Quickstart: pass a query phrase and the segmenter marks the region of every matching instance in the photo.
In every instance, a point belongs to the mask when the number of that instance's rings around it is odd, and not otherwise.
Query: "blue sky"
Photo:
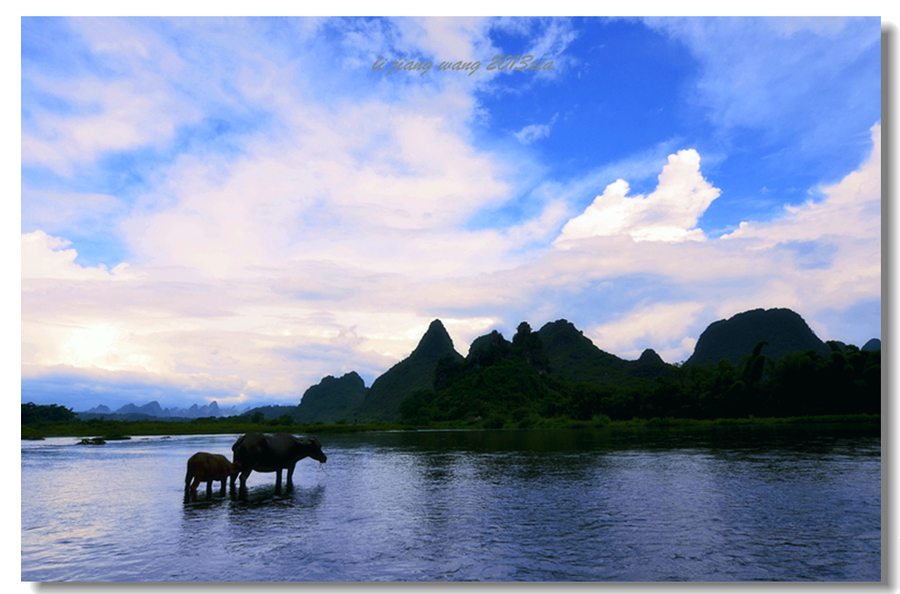
[[[822,337],[860,345],[881,333],[881,23],[879,18],[400,18],[215,18],[23,18],[21,32],[22,400],[85,408],[157,400],[165,407],[217,401],[220,405],[293,404],[322,377],[358,371],[368,383],[411,351],[432,319],[441,318],[462,353],[476,336],[498,329],[508,337],[523,319],[534,327],[568,318],[602,349],[631,360],[650,347],[671,363],[686,360],[705,326],[750,308],[791,307]],[[526,56],[519,71],[488,69],[494,56]],[[396,59],[432,67],[387,72]],[[438,70],[442,61],[470,68]]]

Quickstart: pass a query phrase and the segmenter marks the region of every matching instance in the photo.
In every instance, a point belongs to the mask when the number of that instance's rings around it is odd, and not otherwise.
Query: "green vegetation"
[[[880,351],[860,351],[857,347],[828,343],[831,352],[825,357],[814,350],[789,354],[775,361],[762,354],[767,342],[760,342],[735,365],[723,358],[718,364],[671,366],[670,373],[649,379],[633,375],[626,386],[586,381],[577,382],[553,373],[540,347],[540,338],[524,325],[511,343],[496,340],[478,349],[463,362],[441,361],[435,374],[435,390],[418,392],[400,404],[401,419],[420,426],[453,422],[479,422],[486,427],[540,427],[555,423],[578,422],[627,421],[633,419],[688,419],[697,420],[771,418],[880,414]]]
[[[565,320],[558,320],[542,327],[537,335],[541,342],[552,373],[575,383],[585,382],[624,387],[630,384],[633,377],[665,375],[671,373],[668,366],[651,350],[646,351],[639,361],[627,361],[599,349],[572,324]]]
[[[468,419],[464,421],[430,422],[426,425],[418,425],[410,422],[353,424],[339,422],[330,425],[321,423],[288,425],[254,424],[230,416],[214,420],[204,419],[188,423],[133,421],[80,420],[44,422],[32,425],[22,425],[22,439],[42,439],[46,437],[99,437],[104,440],[129,439],[130,436],[243,434],[250,431],[267,432],[287,432],[295,434],[318,435],[374,431],[387,431],[429,429],[468,429],[472,430],[532,428],[537,429],[556,429],[603,428],[614,432],[621,431],[683,430],[746,427],[778,427],[832,424],[836,426],[857,425],[876,425],[880,423],[880,415],[852,415],[811,416],[786,418],[697,419],[663,418],[612,420],[603,415],[596,415],[587,421],[560,417],[549,418],[537,417],[526,417],[518,421],[505,419],[499,415],[484,419]]]
[[[354,411],[360,407],[368,392],[363,379],[355,372],[350,372],[339,378],[328,376],[322,379],[320,383],[310,387],[303,395],[300,405],[296,407],[296,412],[292,415],[298,422],[310,422],[321,421],[327,423],[331,423],[346,417],[348,411]]]
[[[320,423],[308,424],[296,423],[286,414],[277,419],[262,419],[252,420],[246,417],[205,417],[181,423],[145,420],[134,421],[94,419],[86,420],[73,417],[68,419],[51,420],[29,417],[29,423],[22,422],[22,439],[34,440],[49,437],[100,437],[106,440],[125,439],[133,435],[191,435],[214,434],[241,434],[252,431],[269,433],[284,432],[299,434],[322,434],[326,433],[400,429],[405,426],[395,423],[371,423],[367,425],[359,425],[343,423],[332,425]],[[23,409],[37,406],[30,403],[22,405]]]
[[[54,404],[50,405],[36,405],[33,403],[21,404],[21,423],[24,425],[32,425],[38,423],[49,423],[74,420],[77,416],[73,411],[65,407]]]

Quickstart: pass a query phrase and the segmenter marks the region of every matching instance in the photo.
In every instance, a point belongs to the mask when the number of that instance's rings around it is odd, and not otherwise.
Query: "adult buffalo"
[[[232,478],[232,495],[234,491],[234,480],[240,470],[239,465],[234,465],[223,455],[199,452],[188,458],[185,482],[185,502],[196,500],[198,487],[201,482],[206,482],[206,499],[212,499],[213,481],[221,481],[221,490],[220,495],[225,496],[225,485],[228,478]]]
[[[265,435],[253,432],[244,435],[237,440],[232,447],[234,465],[240,465],[240,492],[243,497],[246,493],[246,480],[252,472],[276,472],[276,494],[281,494],[281,471],[287,468],[287,490],[292,490],[292,477],[296,462],[309,456],[323,464],[328,459],[322,451],[321,443],[315,438],[299,438],[289,434]],[[234,488],[236,476],[232,476],[231,483]]]

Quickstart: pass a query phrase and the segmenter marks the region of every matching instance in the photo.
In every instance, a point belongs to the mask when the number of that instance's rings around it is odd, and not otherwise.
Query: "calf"
[[[185,502],[197,499],[197,487],[201,482],[206,481],[206,499],[212,499],[212,481],[222,481],[220,495],[225,496],[225,482],[240,473],[240,464],[233,464],[225,456],[203,452],[198,452],[189,458],[187,465],[187,471],[185,479]],[[232,481],[232,490],[234,483]]]

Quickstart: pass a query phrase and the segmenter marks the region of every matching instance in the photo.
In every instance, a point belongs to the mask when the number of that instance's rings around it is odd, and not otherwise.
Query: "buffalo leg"
[[[190,487],[190,494],[191,500],[197,500],[197,489],[201,481],[200,477],[195,477]]]
[[[288,467],[287,474],[287,487],[288,491],[292,491],[293,489],[292,477],[295,468],[295,464],[293,464]]]
[[[281,488],[282,480],[281,469],[277,469],[279,470],[276,470],[276,481],[275,494],[281,494]]]
[[[253,470],[247,470],[241,472],[240,477],[240,490],[239,495],[241,499],[245,499],[247,494],[246,487],[246,482],[248,477]]]
[[[213,491],[213,481],[214,480],[210,479],[206,481],[206,497],[207,501],[212,499]]]
[[[221,480],[221,483],[220,496],[225,496],[226,492],[226,487],[227,477]]]

